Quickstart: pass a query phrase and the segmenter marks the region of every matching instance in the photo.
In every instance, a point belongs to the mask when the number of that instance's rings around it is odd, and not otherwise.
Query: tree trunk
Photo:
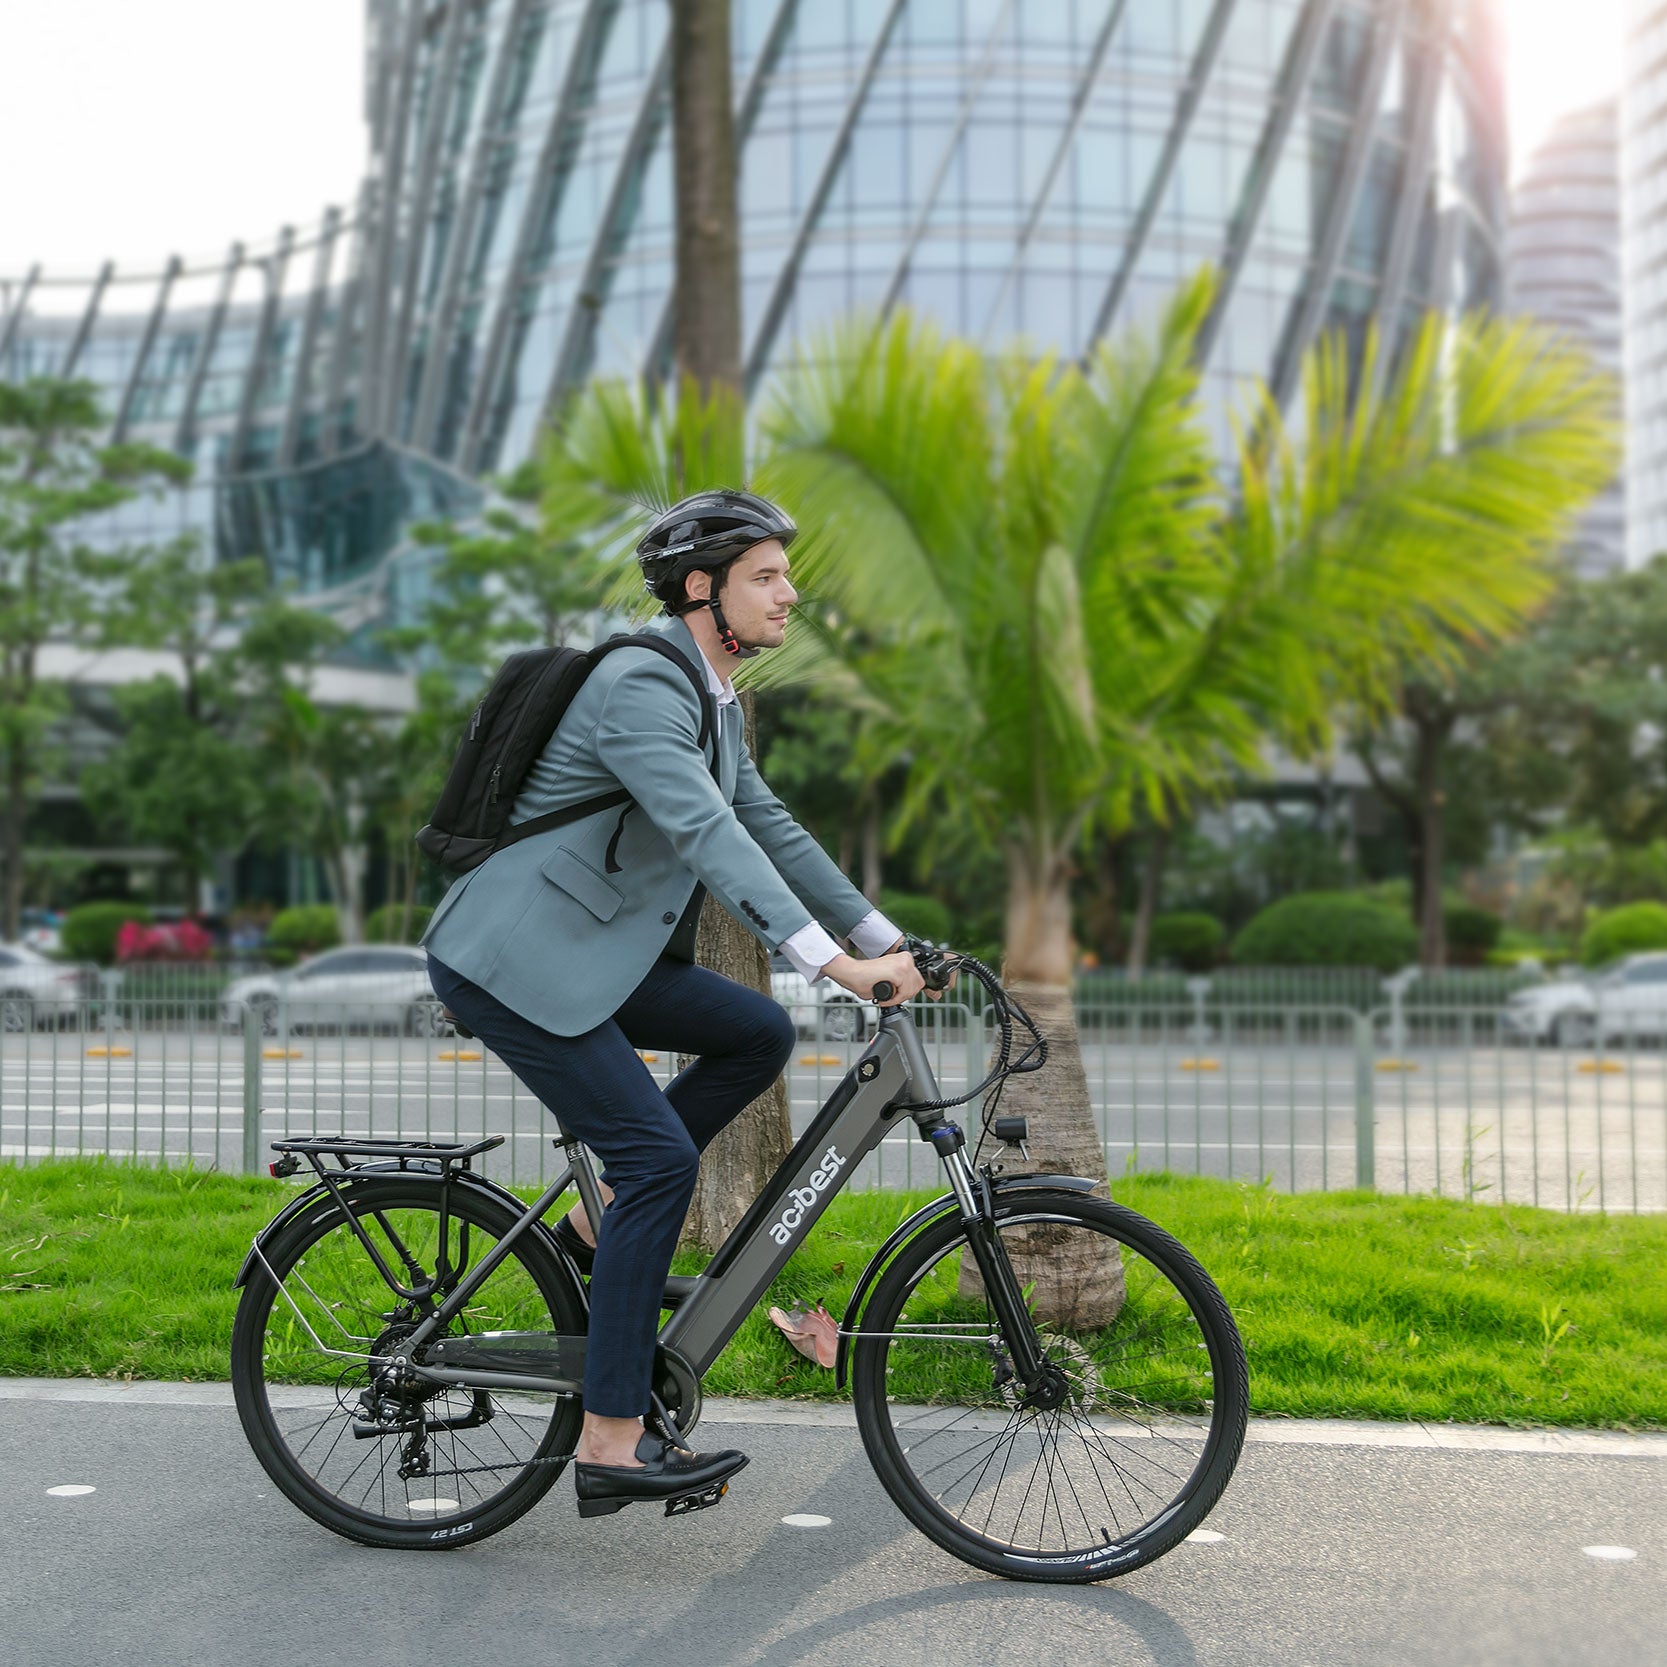
[[[880,827],[880,809],[876,797],[870,796],[864,804],[861,828],[862,891],[871,903],[877,903],[883,884]]]
[[[1144,974],[1149,953],[1152,926],[1161,892],[1162,874],[1173,837],[1173,826],[1158,826],[1153,829],[1142,878],[1140,894],[1128,949],[1127,971],[1132,978]]]
[[[1445,849],[1445,793],[1441,784],[1442,754],[1454,723],[1445,713],[1422,713],[1415,715],[1415,788],[1420,828],[1416,888],[1419,910],[1419,961],[1423,967],[1440,968],[1447,964],[1442,884]]]
[[[731,74],[731,0],[671,0],[671,72],[674,151],[675,225],[675,358],[679,377],[693,380],[704,397],[716,383],[739,390],[741,382],[740,280],[736,165]]]
[[[1127,840],[1126,835],[1104,837],[1096,847],[1091,888],[1084,904],[1085,936],[1105,966],[1116,965],[1123,960],[1126,952],[1121,915],[1120,867]]]
[[[1011,1077],[1002,1093],[1001,1112],[1027,1117],[1029,1158],[1003,1150],[1000,1161],[1009,1173],[1067,1173],[1096,1180],[1095,1195],[1110,1197],[1103,1146],[1094,1122],[1070,989],[1070,898],[1065,860],[1010,848],[1004,984],[1031,1016],[1048,1044],[1048,1062],[1038,1071]],[[1057,1235],[1038,1228],[1023,1235],[1004,1234],[1021,1288],[1034,1286],[1031,1306],[1040,1321],[1069,1319],[1077,1327],[1107,1324],[1123,1306],[1123,1266],[1113,1246],[1096,1255],[1089,1246],[1057,1243]],[[963,1254],[959,1290],[965,1299],[982,1297],[982,1282],[970,1255]]]
[[[786,1075],[781,1076],[715,1139],[703,1154],[694,1197],[683,1228],[682,1244],[713,1252],[740,1219],[765,1182],[785,1160],[792,1146]],[[702,966],[767,994],[770,990],[769,957],[763,944],[708,895],[701,917],[697,941],[697,960]],[[751,749],[754,733],[754,696],[745,690],[740,697],[746,724],[746,743]],[[679,1070],[691,1062],[687,1056],[678,1057]]]
[[[22,741],[15,736],[8,750],[7,792],[3,818],[3,855],[4,877],[3,908],[0,912],[0,938],[15,942],[19,936],[24,877],[23,850],[26,813],[25,788],[27,777],[27,760]]]

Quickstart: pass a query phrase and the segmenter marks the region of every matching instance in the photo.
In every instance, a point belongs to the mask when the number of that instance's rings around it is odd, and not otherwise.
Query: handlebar
[[[949,955],[932,944],[910,939],[906,945],[921,973],[927,988],[941,991],[947,988],[959,962],[959,957]],[[883,1005],[893,1000],[896,993],[894,984],[883,980],[873,986],[872,995],[876,1004]]]

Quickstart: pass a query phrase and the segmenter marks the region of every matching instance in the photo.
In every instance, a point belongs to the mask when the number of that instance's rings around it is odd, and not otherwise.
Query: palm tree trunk
[[[1096,1180],[1095,1194],[1110,1197],[1103,1148],[1094,1121],[1070,989],[1070,899],[1065,854],[1038,855],[1014,845],[1008,853],[1009,883],[1003,983],[1033,1019],[1048,1045],[1047,1063],[1038,1071],[1010,1078],[1002,1094],[1001,1111],[1027,1117],[1029,1160],[1015,1151],[1000,1155],[1004,1170],[1017,1173],[1064,1173]],[[1091,1247],[1055,1244],[1045,1232],[1008,1242],[1021,1287],[1034,1286],[1032,1308],[1040,1320],[1070,1320],[1077,1325],[1108,1324],[1124,1301],[1122,1267],[1114,1248],[1096,1254]],[[959,1293],[970,1300],[982,1296],[982,1283],[970,1255],[963,1254]]]
[[[861,830],[862,893],[872,902],[877,902],[883,883],[880,830],[880,809],[872,788],[863,808]]]
[[[1132,978],[1144,974],[1149,953],[1152,928],[1160,895],[1163,871],[1173,836],[1173,826],[1164,825],[1153,828],[1142,878],[1141,889],[1128,950],[1127,971]]]
[[[702,1156],[694,1197],[682,1231],[682,1244],[712,1253],[731,1231],[768,1178],[783,1164],[792,1146],[785,1074],[718,1135]],[[701,966],[768,994],[770,989],[769,956],[763,944],[708,895],[702,912],[697,939],[697,960]],[[751,749],[754,737],[754,696],[750,690],[739,695],[745,719],[746,743]],[[693,1061],[686,1055],[676,1061],[680,1070]]]
[[[739,391],[741,380],[740,285],[736,167],[731,76],[731,0],[671,0],[671,60],[675,203],[675,359],[680,378],[692,379],[704,396],[718,383]]]

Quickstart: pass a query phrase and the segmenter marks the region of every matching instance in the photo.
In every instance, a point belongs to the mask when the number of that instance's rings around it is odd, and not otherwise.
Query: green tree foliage
[[[1418,947],[1417,932],[1405,917],[1354,893],[1308,893],[1278,901],[1256,915],[1232,942],[1231,959],[1242,966],[1320,966],[1374,967],[1388,973],[1415,961]]]
[[[1667,905],[1646,902],[1627,905],[1599,914],[1590,923],[1581,939],[1580,958],[1587,966],[1597,966],[1623,955],[1646,951],[1667,949]]]
[[[383,905],[371,911],[365,920],[365,940],[369,943],[390,943],[413,944],[418,942],[433,912],[431,906],[397,902]]]
[[[311,954],[338,945],[342,940],[340,914],[334,905],[311,904],[295,906],[281,910],[274,916],[267,930],[267,945],[285,959]]]
[[[191,472],[182,458],[142,444],[100,445],[104,424],[93,383],[36,379],[20,385],[0,384],[0,865],[5,871],[0,895],[0,939],[17,936],[22,895],[24,826],[48,760],[48,733],[65,709],[65,690],[40,671],[40,651],[53,641],[84,641],[96,634],[103,614],[120,609],[124,564],[131,552],[113,558],[88,540],[92,522],[142,492],[181,483]]]

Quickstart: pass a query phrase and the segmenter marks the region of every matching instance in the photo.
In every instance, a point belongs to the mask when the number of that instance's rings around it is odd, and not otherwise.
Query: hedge
[[[878,907],[900,930],[936,944],[951,940],[954,932],[953,916],[949,908],[934,897],[881,890],[878,899]]]
[[[315,904],[286,908],[275,915],[267,930],[267,945],[275,961],[287,961],[297,956],[336,946],[341,940],[338,912],[333,905]]]
[[[1201,973],[1210,971],[1219,964],[1226,939],[1225,927],[1214,917],[1204,912],[1178,912],[1156,916],[1152,923],[1148,958],[1155,964],[1172,964],[1188,972]]]
[[[1644,951],[1667,949],[1667,906],[1655,903],[1644,902],[1625,905],[1597,915],[1591,922],[1581,940],[1580,957],[1585,965],[1594,966],[1624,955]]]
[[[410,909],[408,923],[404,904],[386,904],[372,911],[365,920],[365,941],[371,943],[396,942],[414,944],[418,942],[433,912],[431,905],[413,904]]]
[[[152,918],[150,910],[141,903],[107,901],[82,904],[70,909],[64,918],[60,929],[62,952],[65,959],[110,964],[114,960],[117,937],[122,926],[129,921],[150,925]]]
[[[1374,967],[1388,973],[1416,961],[1419,936],[1409,920],[1381,905],[1354,894],[1314,892],[1286,898],[1265,908],[1244,927],[1232,944],[1232,960],[1245,966],[1329,966]]]

